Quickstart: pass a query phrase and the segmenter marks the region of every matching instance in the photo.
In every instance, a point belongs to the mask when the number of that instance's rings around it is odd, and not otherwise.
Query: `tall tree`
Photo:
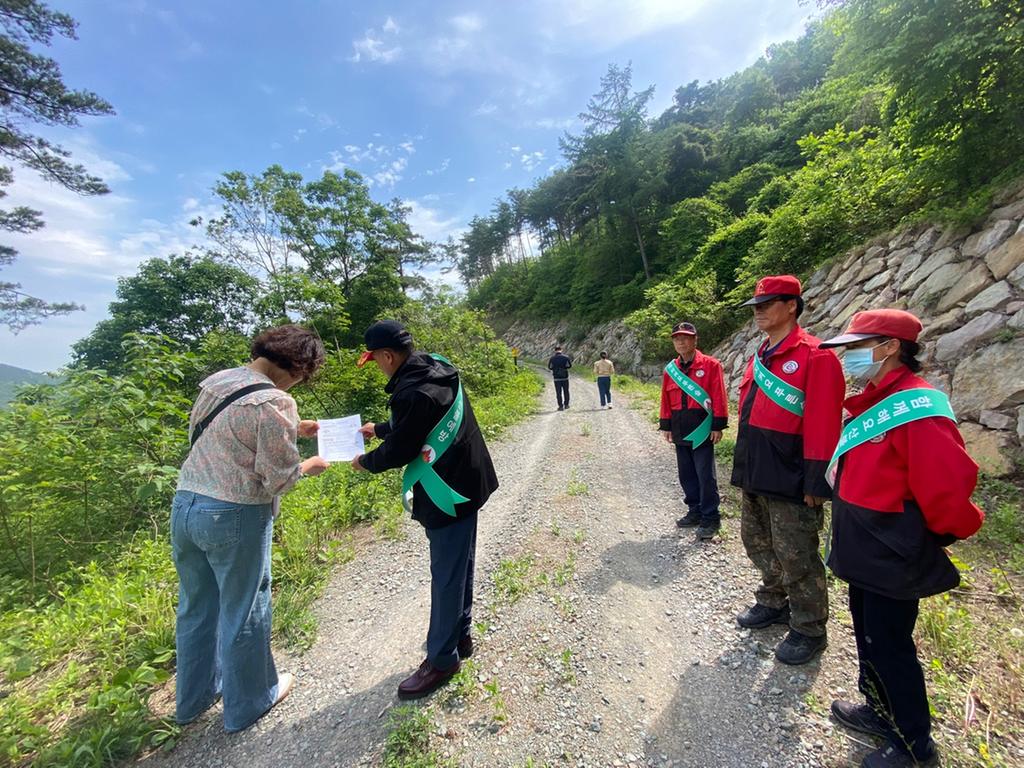
[[[560,143],[563,152],[583,178],[585,190],[578,202],[580,211],[595,217],[602,207],[617,204],[614,210],[626,219],[629,228],[635,236],[645,276],[649,280],[651,273],[640,217],[648,201],[640,193],[645,191],[650,181],[641,160],[639,143],[647,128],[647,106],[653,96],[654,86],[633,93],[631,63],[621,68],[613,64],[601,79],[601,90],[588,101],[587,110],[578,116],[584,126],[582,135],[565,134]]]
[[[133,333],[157,334],[167,336],[181,342],[195,342],[214,330],[247,334],[253,322],[253,309],[258,303],[259,281],[239,268],[192,254],[150,259],[141,265],[134,276],[119,278],[114,301],[109,304],[110,317],[100,322],[87,337],[73,346],[76,365],[119,372],[127,359],[123,343],[126,335]]]
[[[67,89],[57,61],[32,52],[29,44],[50,45],[55,35],[76,40],[76,23],[69,15],[53,11],[37,0],[0,0],[0,157],[9,162],[31,169],[47,180],[81,195],[100,195],[110,191],[101,179],[88,173],[82,165],[74,163],[64,148],[30,132],[29,125],[75,127],[80,116],[113,114],[112,106],[91,91]],[[54,303],[23,293],[20,284],[0,280],[0,322],[15,333],[47,317],[83,309],[75,303]],[[0,229],[20,233],[29,233],[43,227],[42,212],[23,206],[0,211]],[[2,188],[13,183],[13,169],[3,164],[0,168],[0,197],[7,196]],[[0,267],[10,265],[17,257],[17,250],[0,244]]]

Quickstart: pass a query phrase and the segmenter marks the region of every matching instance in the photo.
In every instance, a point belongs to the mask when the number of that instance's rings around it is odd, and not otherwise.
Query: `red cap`
[[[670,335],[673,337],[679,335],[698,336],[697,331],[694,325],[688,322],[680,322],[674,326]]]
[[[781,296],[801,296],[801,283],[797,277],[790,275],[781,275],[779,276],[767,276],[760,279],[757,284],[753,298],[740,306],[754,305],[766,302]]]
[[[841,346],[864,339],[877,337],[894,338],[912,342],[916,342],[922,329],[922,324],[916,316],[903,310],[895,309],[875,309],[855,313],[844,333],[821,343],[821,347]]]
[[[357,362],[357,367],[362,367],[373,358],[373,350],[368,350],[363,352]]]

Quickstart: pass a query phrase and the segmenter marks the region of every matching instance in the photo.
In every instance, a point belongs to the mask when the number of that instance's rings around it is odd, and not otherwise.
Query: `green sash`
[[[452,405],[430,432],[419,456],[408,464],[403,475],[402,494],[407,511],[411,510],[411,492],[414,485],[418,482],[435,505],[452,517],[456,517],[455,504],[470,500],[456,492],[439,476],[432,466],[455,440],[462,422],[465,404],[462,386],[460,378],[458,389]],[[435,359],[450,364],[444,357],[434,354]]]
[[[802,417],[804,410],[805,395],[803,391],[796,387],[789,384],[776,375],[771,373],[763,364],[760,359],[760,355],[754,354],[753,372],[754,380],[763,393],[773,402],[784,409]]]
[[[826,476],[834,484],[834,471],[841,456],[850,450],[885,433],[889,430],[923,418],[942,417],[956,421],[949,399],[942,391],[929,388],[915,388],[897,392],[884,399],[868,410],[848,422],[841,433],[837,446],[826,471]]]
[[[674,359],[665,366],[665,372],[686,394],[697,402],[707,413],[706,418],[688,435],[683,439],[691,442],[692,447],[696,448],[709,438],[711,430],[712,419],[711,400],[705,390],[680,370]]]

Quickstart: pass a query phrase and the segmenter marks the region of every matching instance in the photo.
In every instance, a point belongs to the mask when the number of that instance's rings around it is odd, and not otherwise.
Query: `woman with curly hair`
[[[324,347],[314,332],[296,325],[286,325],[269,329],[253,339],[249,364],[215,373],[203,381],[190,418],[191,450],[181,469],[171,515],[173,557],[180,581],[176,634],[177,660],[176,718],[181,725],[193,721],[222,695],[225,730],[232,732],[247,728],[287,695],[294,680],[290,673],[278,676],[270,648],[271,620],[271,537],[277,499],[303,476],[320,474],[330,465],[318,455],[301,462],[295,438],[315,436],[319,425],[314,421],[299,421],[295,401],[285,391],[312,376],[324,362]]]

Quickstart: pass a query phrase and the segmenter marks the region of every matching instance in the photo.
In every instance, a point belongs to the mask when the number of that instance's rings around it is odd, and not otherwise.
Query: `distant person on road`
[[[514,366],[518,368],[519,350],[516,346],[511,348],[511,353],[513,360]]]
[[[966,451],[946,395],[918,376],[918,337],[923,327],[916,316],[898,309],[880,309],[855,313],[845,333],[822,343],[821,347],[844,347],[843,366],[848,376],[867,388],[843,402],[849,416],[829,468],[837,470],[832,508],[832,540],[828,565],[837,577],[849,583],[849,601],[859,661],[858,686],[867,703],[835,700],[830,707],[835,718],[848,728],[888,739],[888,744],[868,755],[861,765],[873,768],[938,764],[938,755],[930,735],[930,713],[924,679],[913,637],[920,599],[956,588],[961,578],[943,548],[977,532],[985,515],[971,500],[979,469]]]
[[[324,361],[324,346],[313,332],[294,324],[263,331],[251,344],[251,361],[245,366],[219,371],[204,380],[190,416],[191,451],[182,466],[171,510],[172,557],[180,580],[176,632],[177,669],[176,690],[176,720],[181,725],[195,720],[222,695],[224,727],[229,732],[245,729],[287,696],[294,681],[290,673],[278,675],[271,652],[271,542],[276,500],[302,477],[319,474],[330,465],[319,455],[301,462],[295,437],[314,437],[320,426],[314,421],[299,421],[295,400],[284,392],[313,375]]]
[[[689,322],[681,322],[673,327],[671,337],[678,356],[666,366],[663,374],[659,428],[666,441],[675,445],[678,475],[688,512],[677,520],[677,527],[698,527],[697,537],[702,540],[711,540],[720,528],[720,500],[713,447],[722,439],[722,431],[727,427],[728,409],[722,366],[716,358],[706,355],[697,349],[697,328]]]
[[[604,408],[606,404],[608,409],[612,409],[611,386],[611,378],[615,371],[613,362],[609,360],[607,352],[601,351],[599,360],[595,361],[593,368],[594,374],[596,375],[601,407]]]
[[[427,635],[427,655],[414,673],[399,684],[398,695],[401,699],[422,698],[448,682],[474,650],[471,632],[476,536],[478,512],[498,485],[492,461],[456,368],[444,358],[415,351],[411,334],[397,321],[386,320],[373,323],[365,333],[366,350],[359,360],[360,367],[372,359],[389,379],[384,391],[389,394],[390,420],[380,424],[368,422],[359,429],[366,438],[377,437],[384,441],[373,450],[352,459],[352,469],[378,473],[403,467],[403,501],[415,519],[424,527],[430,550],[431,594],[430,620]]]
[[[559,411],[569,408],[570,395],[569,390],[569,375],[568,371],[572,366],[571,358],[564,354],[561,346],[556,346],[554,355],[548,359],[548,368],[552,372],[558,408]]]
[[[839,437],[845,382],[838,358],[797,323],[804,307],[800,281],[792,275],[764,277],[757,282],[754,296],[743,305],[752,306],[755,323],[766,336],[748,364],[740,385],[738,431],[731,482],[742,489],[741,537],[748,556],[761,573],[762,585],[756,590],[756,603],[736,617],[742,627],[761,628],[777,623],[788,624],[791,630],[775,650],[777,660],[789,664],[806,664],[827,646],[828,601],[824,567],[819,551],[819,535],[824,519],[823,504],[832,494],[824,473]]]

